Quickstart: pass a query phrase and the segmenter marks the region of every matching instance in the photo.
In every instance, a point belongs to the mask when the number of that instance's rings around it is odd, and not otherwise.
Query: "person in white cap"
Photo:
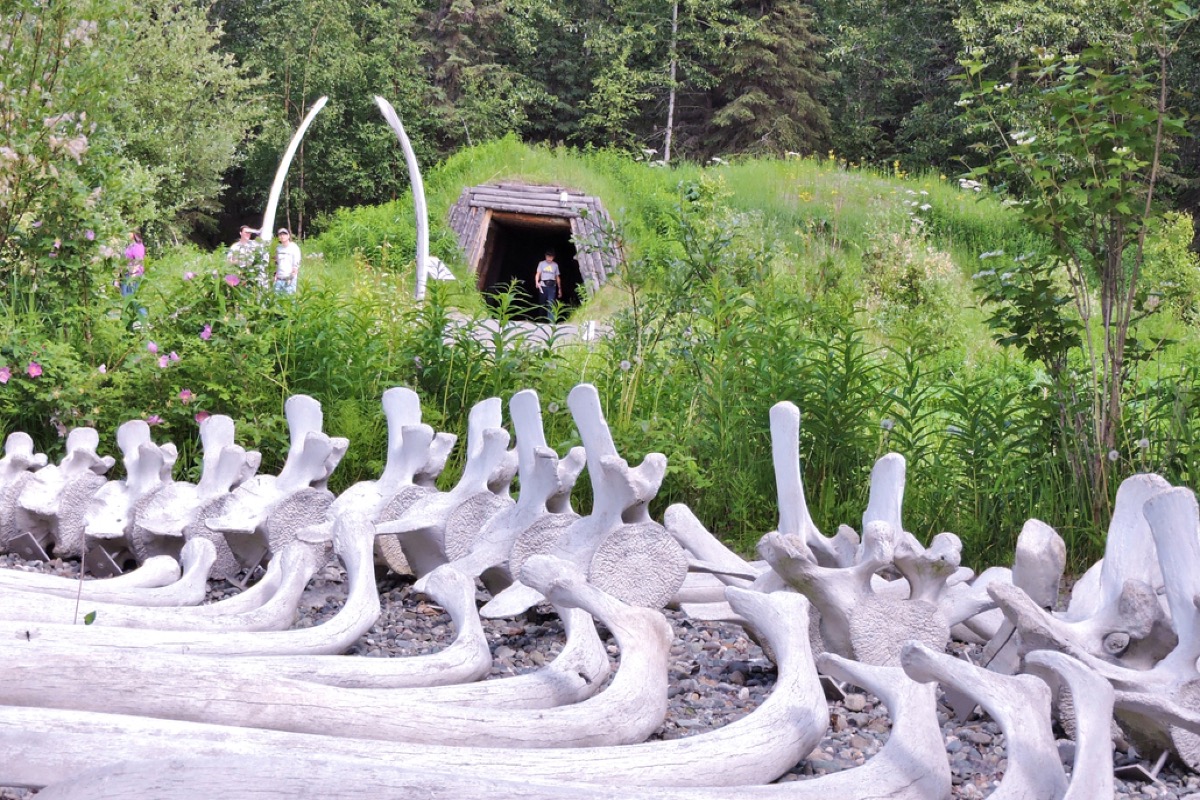
[[[276,269],[274,283],[274,290],[279,293],[290,294],[295,294],[297,289],[297,282],[301,259],[301,252],[299,247],[291,238],[290,231],[285,228],[280,228],[277,234],[279,241],[276,251]]]

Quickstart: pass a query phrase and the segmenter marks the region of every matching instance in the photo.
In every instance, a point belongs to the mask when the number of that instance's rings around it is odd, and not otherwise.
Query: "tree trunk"
[[[663,157],[663,163],[670,163],[675,107],[677,90],[676,79],[678,59],[677,54],[678,22],[678,0],[674,1],[672,8],[672,29],[670,49],[669,90],[668,108]]]

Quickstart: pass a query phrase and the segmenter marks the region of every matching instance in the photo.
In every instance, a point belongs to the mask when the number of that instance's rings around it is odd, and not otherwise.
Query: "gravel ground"
[[[674,611],[667,612],[677,637],[671,651],[669,706],[666,721],[652,739],[671,739],[698,734],[725,725],[753,711],[771,691],[775,681],[775,668],[737,626],[695,622]],[[388,573],[378,580],[384,608],[380,621],[350,651],[364,657],[408,656],[436,651],[453,637],[453,627],[444,611],[411,589],[411,580]],[[825,739],[781,781],[801,780],[861,765],[886,742],[891,728],[886,707],[870,694],[850,693],[843,701],[830,703],[831,727]],[[948,707],[938,706],[953,778],[953,797],[971,800],[988,796],[1007,766],[1004,735],[990,718],[978,715],[960,724],[953,719]],[[490,678],[532,671],[553,658],[562,647],[563,631],[554,612],[547,605],[516,619],[483,621],[495,658]],[[1200,800],[1200,777],[1170,762],[1155,783],[1118,781],[1116,797]],[[344,574],[338,566],[326,567],[305,592],[297,628],[318,624],[336,613],[344,597]],[[12,555],[0,556],[0,566],[68,575],[78,572],[75,565],[58,561],[26,564]],[[36,797],[32,792],[0,788],[0,800]],[[211,601],[237,592],[225,583],[210,588]],[[1139,763],[1135,752],[1118,751],[1118,764]],[[616,663],[617,648],[609,639],[609,652]],[[488,596],[480,589],[481,603]]]

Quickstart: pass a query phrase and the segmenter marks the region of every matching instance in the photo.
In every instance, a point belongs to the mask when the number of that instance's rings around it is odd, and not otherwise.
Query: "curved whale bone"
[[[324,623],[308,628],[279,631],[248,632],[172,631],[50,625],[38,623],[0,623],[0,635],[42,637],[52,642],[74,641],[80,646],[95,648],[154,649],[168,652],[244,656],[270,654],[282,655],[333,654],[344,652],[376,622],[380,612],[380,602],[376,587],[372,559],[374,527],[366,518],[347,514],[334,521],[331,526],[315,526],[300,532],[299,539],[318,546],[325,544],[331,527],[333,551],[341,559],[348,577],[347,599],[338,613]]]
[[[770,782],[789,770],[818,744],[828,727],[828,709],[820,687],[807,638],[807,600],[790,591],[771,594],[730,588],[730,601],[740,613],[752,619],[781,655],[778,680],[770,696],[753,713],[716,731],[682,739],[609,747],[585,747],[562,750],[559,758],[547,758],[544,751],[503,748],[465,748],[306,735],[88,712],[0,707],[0,747],[10,757],[0,764],[0,780],[10,785],[45,786],[70,771],[135,759],[241,755],[262,758],[290,757],[298,766],[330,758],[370,758],[377,763],[403,763],[408,768],[442,770],[451,762],[457,774],[489,778],[515,771],[528,780],[570,780],[621,787],[625,797],[629,786],[693,787],[710,785],[731,786]]]
[[[348,446],[348,441],[340,437],[330,437],[322,432],[323,416],[319,402],[305,395],[292,395],[284,404],[291,442],[287,458],[278,476],[258,475],[242,483],[220,502],[215,514],[205,517],[204,523],[210,530],[223,534],[238,560],[244,567],[253,568],[269,553],[277,552],[287,543],[294,540],[302,529],[324,519],[334,497],[324,485]]]
[[[99,593],[106,598],[99,600],[90,589],[94,581],[76,582],[73,591],[55,590],[51,592],[0,587],[0,620],[13,622],[21,621],[70,625],[77,623],[82,615],[94,612],[95,621],[101,625],[136,627],[156,627],[154,620],[168,621],[179,606],[195,606],[203,601],[207,590],[208,573],[215,559],[215,550],[208,541],[199,541],[184,548],[180,558],[183,569],[180,579],[165,586],[145,588],[128,588],[118,591],[109,590]]]
[[[925,642],[938,649],[944,648],[949,636],[949,622],[938,604],[922,597],[909,599],[892,592],[876,592],[872,579],[877,571],[894,563],[896,531],[888,522],[874,520],[866,526],[855,565],[842,568],[821,566],[804,539],[775,532],[765,535],[758,545],[759,553],[785,581],[810,599],[820,614],[819,630],[825,647],[835,654],[872,664],[896,665],[904,642],[913,640]],[[918,575],[917,564],[925,564],[931,574],[943,550],[940,546],[934,556],[923,561],[919,557],[907,562],[914,575]]]
[[[178,580],[181,574],[180,564],[177,559],[167,556],[159,556],[149,559],[137,568],[121,575],[109,578],[84,580],[85,589],[91,599],[108,602],[119,602],[127,590],[135,588],[151,588],[168,585]],[[79,591],[79,578],[20,571],[9,569],[0,569],[0,588],[8,588],[39,592],[61,597],[75,597]]]
[[[4,455],[0,460],[0,552],[8,552],[17,538],[23,535],[17,498],[34,472],[46,466],[49,458],[44,454],[35,452],[33,440],[27,433],[17,431],[10,434],[5,441]],[[37,542],[39,549],[51,541],[47,533],[43,542]]]
[[[510,414],[516,434],[516,444],[521,491],[515,504],[503,509],[486,521],[465,553],[451,562],[460,571],[472,577],[480,577],[494,596],[512,583],[513,577],[509,571],[509,559],[515,539],[523,535],[553,540],[580,516],[570,507],[570,495],[585,463],[585,448],[575,447],[562,459],[546,444],[538,396],[534,390],[522,390],[510,399]]]
[[[107,651],[101,666],[92,654],[71,644],[48,644],[39,638],[0,643],[0,659],[21,666],[0,689],[0,704],[69,707],[75,692],[56,688],[87,682],[98,690],[87,699],[86,707],[104,711],[133,711],[148,706],[144,697],[131,707],[128,698],[144,694],[144,686],[156,686],[156,696],[169,691],[172,707],[180,705],[182,695],[194,697],[201,706],[208,701],[208,686],[221,686],[221,695],[249,682],[246,697],[269,698],[261,693],[262,686],[273,687],[268,694],[277,701],[291,694],[306,706],[313,697],[349,703],[348,715],[365,704],[407,711],[409,705],[443,704],[504,708],[548,708],[582,701],[596,693],[608,677],[611,663],[588,612],[577,609],[558,609],[568,636],[560,654],[544,668],[523,675],[464,684],[381,689],[373,688],[364,667],[360,688],[348,689],[315,685],[298,669],[288,669],[299,677],[283,677],[277,667],[289,659],[234,659],[142,651]],[[411,662],[426,665],[427,677],[443,680],[446,668],[455,668],[442,654],[388,659],[339,658],[365,665]],[[465,581],[450,588],[435,577],[439,597],[452,602],[455,597],[473,598],[474,585]],[[486,651],[486,642],[481,630],[478,637]],[[434,573],[453,570],[447,566]]]
[[[748,798],[777,798],[781,800],[819,800],[823,798],[877,798],[889,800],[948,800],[951,796],[951,773],[937,711],[936,685],[911,680],[901,668],[870,665],[827,653],[817,657],[818,670],[836,680],[867,690],[881,699],[888,709],[892,722],[888,740],[878,753],[861,766],[811,779],[752,789]]]
[[[671,628],[659,612],[625,606],[588,586],[582,574],[570,564],[561,562],[526,565],[531,580],[564,605],[579,605],[602,620],[616,638],[621,651],[620,666],[608,688],[583,702],[555,708],[531,710],[424,704],[403,692],[398,699],[389,696],[389,691],[345,689],[292,680],[210,676],[206,670],[186,669],[178,677],[155,673],[158,692],[137,691],[149,675],[139,674],[136,668],[94,677],[93,691],[77,708],[249,727],[361,739],[519,748],[554,748],[624,744],[642,741],[661,726],[667,708],[667,676],[672,638]],[[13,682],[44,697],[62,696],[64,704],[78,678],[72,671],[35,674],[24,668]]]
[[[107,481],[105,474],[116,462],[112,456],[98,456],[99,435],[94,428],[74,428],[67,434],[65,458],[57,465],[49,465],[37,471],[25,484],[17,499],[19,524],[22,530],[31,534],[44,547],[52,541],[55,555],[62,557],[81,557],[83,553],[84,533],[84,511],[90,499]]]
[[[261,462],[261,454],[255,451],[246,451],[234,443],[235,426],[232,419],[223,415],[213,415],[201,422],[199,427],[202,450],[201,475],[197,483],[174,481],[164,485],[141,500],[135,507],[133,532],[130,538],[134,555],[143,560],[158,554],[177,555],[185,541],[197,535],[210,539],[216,549],[217,559],[213,572],[213,578],[227,579],[236,575],[240,568],[223,537],[197,524],[203,511],[215,500],[223,497],[255,474]]]
[[[567,402],[582,438],[593,497],[592,511],[550,537],[535,527],[520,534],[513,543],[509,561],[509,573],[518,574],[526,560],[536,554],[550,554],[568,561],[585,570],[591,584],[632,605],[660,608],[666,605],[682,583],[688,567],[682,549],[662,526],[650,519],[648,508],[665,475],[666,457],[657,453],[648,454],[641,465],[633,469],[617,453],[594,386],[580,383],[571,390]],[[541,600],[541,594],[517,580],[480,610],[484,616],[500,617],[521,613]]]
[[[310,685],[359,689],[388,689],[420,687],[421,698],[432,697],[438,690],[463,681],[476,681],[486,675],[492,666],[491,654],[475,606],[475,583],[448,566],[431,573],[427,593],[448,611],[459,633],[452,644],[433,654],[390,659],[360,658],[329,655],[248,655],[233,659],[212,655],[189,655],[151,650],[106,650],[105,662],[121,673],[128,664],[150,681],[155,671],[166,677],[154,678],[155,684],[176,681],[174,668],[178,665],[191,672],[203,671],[208,676],[204,682],[219,681],[222,676],[265,683],[281,680],[302,681]],[[562,663],[540,681],[528,674],[510,690],[496,684],[511,686],[517,679],[485,682],[495,686],[497,705],[502,704],[507,691],[518,701],[555,683],[554,691],[575,691],[581,696],[591,696],[608,675],[608,657],[586,612],[575,611],[572,618],[584,622],[568,632],[568,641],[560,656]],[[95,670],[95,653],[72,642],[54,641],[33,630],[30,637],[15,637],[18,649],[12,657],[41,660],[61,656],[63,648],[74,648],[75,654],[64,659],[83,675]],[[446,703],[463,696],[463,705],[489,705],[486,688],[481,692],[459,692],[444,699]],[[268,574],[286,559],[299,542],[291,546],[268,567]],[[565,681],[557,681],[557,671],[578,670]],[[528,703],[530,707],[538,705],[542,699]],[[357,591],[352,582],[351,594]]]
[[[205,598],[207,570],[215,558],[215,550],[208,539],[195,539],[185,545],[182,558],[185,568],[183,579],[175,586],[141,591],[147,598],[136,596],[126,604],[88,602],[82,608],[75,599],[43,596],[20,598],[10,594],[1,595],[0,620],[74,624],[79,613],[88,613],[96,626],[185,631],[262,631],[285,630],[294,623],[304,590],[313,576],[327,561],[325,547],[297,541],[287,545],[272,563],[277,565],[277,580],[273,578],[273,590],[252,603],[236,596],[205,606],[196,605]],[[173,598],[164,595],[164,590],[176,590]],[[183,601],[172,604],[171,599]]]
[[[1200,610],[1200,514],[1194,493],[1181,487],[1159,492],[1144,503],[1143,513],[1154,538],[1164,582],[1165,596],[1179,641],[1172,651],[1148,669],[1130,668],[1119,657],[1094,655],[1085,644],[1062,635],[1053,618],[1015,592],[1009,597],[997,596],[997,600],[1017,626],[1025,646],[1060,650],[1078,659],[1108,680],[1117,692],[1116,719],[1136,745],[1139,753],[1151,759],[1168,750],[1194,770],[1200,768],[1200,738],[1194,726],[1180,725],[1165,716],[1148,716],[1143,710],[1159,705],[1176,707],[1183,719],[1200,713]]]
[[[237,659],[236,668],[241,673],[290,678],[337,687],[390,689],[426,686],[433,687],[478,680],[488,673],[492,665],[491,652],[476,609],[474,581],[449,568],[434,570],[426,581],[425,592],[448,612],[458,632],[454,641],[442,650],[426,655],[387,659],[353,658],[331,655],[271,655],[247,656]]]
[[[109,481],[91,497],[84,512],[85,559],[104,564],[110,570],[119,572],[124,561],[134,558],[131,536],[133,532],[135,508],[142,499],[172,481],[171,472],[177,457],[177,450],[173,444],[156,445],[151,439],[149,426],[144,420],[130,420],[119,427],[117,433],[118,446],[122,453],[126,476],[124,480]]]
[[[1051,689],[1044,681],[1030,675],[1003,675],[985,670],[916,642],[904,645],[901,660],[904,670],[913,680],[939,683],[974,698],[999,726],[1005,735],[1008,766],[1000,783],[988,796],[997,800],[1060,800],[1068,787],[1053,732],[1050,715]]]
[[[449,492],[429,492],[422,495],[397,519],[380,523],[379,528],[382,534],[397,534],[408,565],[419,576],[466,553],[484,523],[491,517],[513,504],[509,489],[517,467],[517,453],[508,449],[510,435],[501,426],[501,403],[499,398],[489,398],[476,404],[471,410],[468,421],[467,458],[461,478]]]

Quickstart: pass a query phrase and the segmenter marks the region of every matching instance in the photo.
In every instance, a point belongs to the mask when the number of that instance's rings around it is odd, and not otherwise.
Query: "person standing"
[[[279,241],[276,251],[276,266],[274,284],[274,289],[277,293],[290,294],[295,294],[297,290],[298,273],[300,268],[301,254],[300,248],[291,238],[290,231],[282,227],[277,233]]]
[[[259,231],[247,225],[240,227],[239,240],[230,246],[227,257],[227,263],[237,267],[243,277],[253,280],[257,284],[265,288],[266,284],[266,269],[267,253],[261,242],[255,241],[252,237]]]
[[[548,249],[543,260],[538,264],[535,274],[535,282],[545,308],[548,322],[555,323],[555,304],[562,295],[561,276],[559,265],[555,261],[556,255],[553,249]]]
[[[141,234],[137,230],[129,232],[130,242],[124,252],[126,263],[120,283],[120,292],[123,297],[130,297],[136,290],[144,273],[145,248]]]

